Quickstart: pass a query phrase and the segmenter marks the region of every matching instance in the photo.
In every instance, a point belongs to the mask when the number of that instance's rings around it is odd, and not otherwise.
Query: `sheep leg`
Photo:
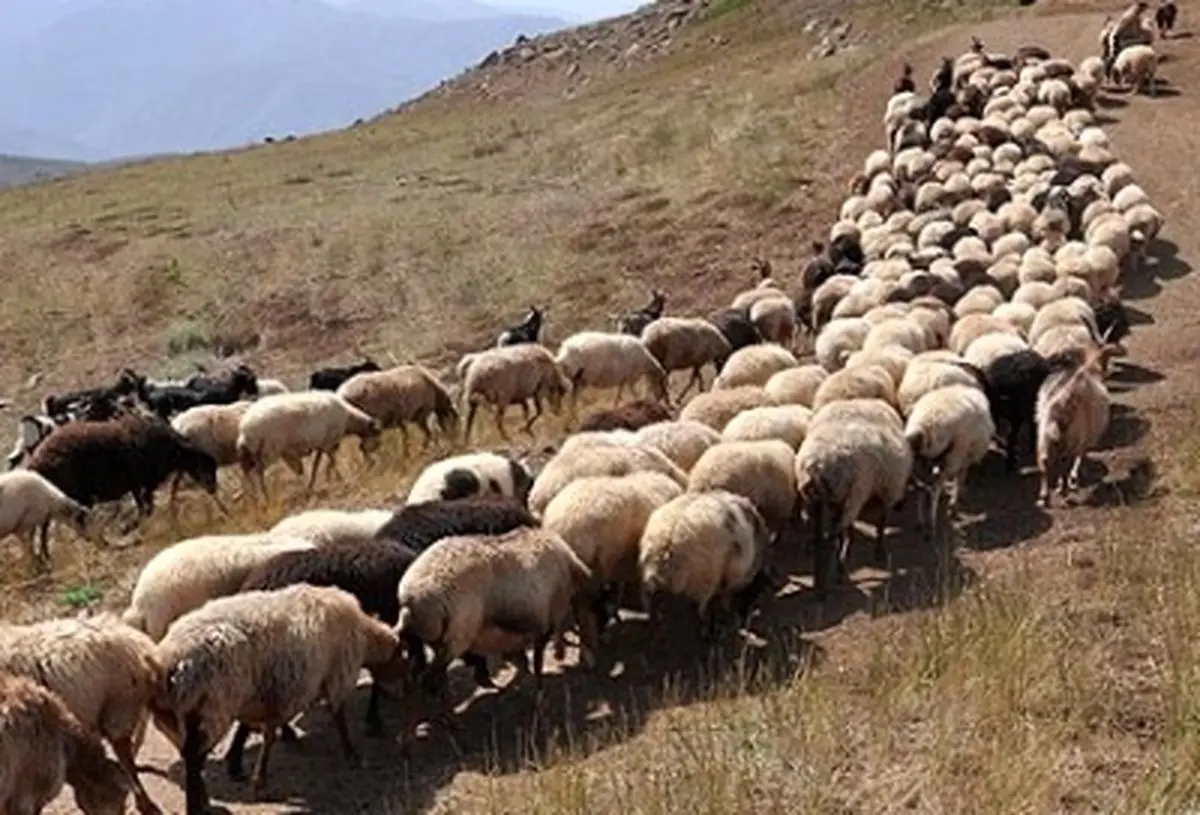
[[[506,406],[501,406],[497,405],[494,412],[494,419],[499,436],[507,442],[510,438],[504,426],[504,417]],[[525,408],[524,402],[522,402],[522,407]]]
[[[1076,457],[1065,481],[1064,485],[1067,491],[1073,491],[1078,489],[1080,481],[1080,473],[1085,457],[1081,455]]]
[[[428,449],[433,442],[433,433],[429,430],[428,417],[422,421],[418,425],[423,434],[424,438],[422,446],[422,452]],[[404,429],[404,425],[401,425],[401,429],[404,436],[404,442],[406,446],[407,453],[407,435]]]
[[[624,381],[618,385],[613,401],[614,407],[620,404],[621,398],[624,392],[625,385]]]
[[[874,563],[878,568],[890,571],[890,551],[886,543],[886,532],[890,519],[890,511],[886,508],[881,511],[881,515],[877,527],[873,553]],[[931,497],[931,523],[936,525],[937,521],[936,508],[936,497]]]
[[[353,768],[358,768],[362,766],[362,759],[354,745],[350,735],[344,705],[331,706],[330,711],[343,753],[348,764]]]
[[[701,390],[703,390],[703,380],[700,365],[692,369],[691,374],[684,388],[677,397],[677,401],[682,401],[691,390],[693,386],[697,386]]]
[[[306,491],[311,494],[313,490],[314,486],[320,466],[321,459],[324,454],[323,451],[317,451],[312,460],[311,465],[311,470],[307,484]]]
[[[345,481],[337,463],[337,450],[325,451],[326,459],[326,475],[327,481],[331,481],[335,476],[338,481]]]
[[[378,682],[372,681],[365,721],[367,735],[372,738],[378,738],[384,736],[384,728],[382,718],[379,710],[382,693]]]
[[[810,526],[812,533],[814,555],[813,584],[814,592],[818,599],[824,599],[828,590],[830,566],[831,541],[823,535],[824,517],[824,506],[817,502],[810,511]]]
[[[472,427],[475,419],[478,407],[478,403],[472,402],[468,408],[464,433],[464,443],[469,444]]]
[[[403,421],[397,425],[401,435],[402,453],[402,458],[407,458],[410,453],[410,440],[406,425]],[[422,430],[425,430],[426,441],[423,449],[428,447],[430,440],[428,429],[422,424]]]
[[[525,431],[531,435],[534,435],[532,431],[532,426],[543,414],[543,406],[541,402],[539,394],[535,393],[532,398],[535,410],[531,419],[526,413],[526,418]]]
[[[267,721],[263,726],[263,740],[259,755],[250,781],[252,790],[256,797],[262,797],[266,789],[268,778],[267,771],[270,753],[277,739],[277,726],[272,722]]]
[[[36,535],[31,531],[28,536],[27,546],[36,569],[43,572],[48,571],[52,565],[48,545],[48,536],[50,521],[45,521],[38,529]]]
[[[204,743],[199,714],[193,710],[185,716],[184,737],[181,753],[185,764],[185,787],[186,815],[208,815],[210,801],[203,775],[205,760],[208,751]]]
[[[482,655],[471,653],[467,653],[462,656],[464,664],[471,668],[473,673],[474,679],[478,686],[487,689],[495,689],[496,686],[492,678],[487,659]]]
[[[1049,507],[1051,500],[1052,481],[1053,477],[1047,465],[1043,464],[1039,468],[1039,483],[1038,502],[1044,507]]]
[[[243,758],[245,746],[251,731],[250,727],[240,720],[237,725],[232,739],[225,755],[226,772],[229,778],[235,781],[244,781],[246,777]]]
[[[139,778],[135,760],[135,752],[130,736],[110,741],[115,755],[121,767],[131,783],[138,811],[142,815],[161,815],[162,810],[155,804],[146,791]]]

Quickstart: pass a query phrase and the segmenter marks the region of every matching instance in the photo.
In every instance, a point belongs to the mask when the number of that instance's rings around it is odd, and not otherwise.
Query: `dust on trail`
[[[1200,378],[1192,374],[1200,349],[1200,282],[1190,272],[1190,263],[1200,256],[1200,231],[1190,228],[1200,196],[1200,160],[1193,148],[1193,134],[1200,131],[1200,107],[1191,91],[1200,87],[1200,49],[1190,37],[1157,44],[1167,56],[1159,71],[1171,88],[1158,99],[1122,95],[1101,113],[1118,121],[1106,123],[1119,157],[1133,167],[1138,181],[1168,221],[1150,268],[1128,283],[1122,297],[1134,309],[1134,334],[1126,342],[1130,355],[1116,365],[1114,396],[1119,405],[1114,419],[1119,448],[1101,456],[1109,482],[1122,479],[1147,460],[1164,460],[1169,439],[1180,434],[1178,406],[1192,402],[1200,388]],[[207,773],[213,804],[234,813],[361,813],[410,812],[428,808],[460,771],[487,772],[491,746],[512,741],[531,715],[531,697],[520,688],[496,700],[483,696],[464,716],[465,734],[458,739],[464,754],[458,757],[441,737],[417,745],[409,762],[401,760],[391,739],[369,740],[360,727],[366,698],[362,694],[352,702],[352,726],[366,764],[363,770],[350,770],[343,761],[325,711],[317,710],[300,721],[309,734],[298,744],[280,744],[272,757],[270,801],[253,801],[248,787],[226,780],[223,765],[214,757]],[[873,127],[847,149],[846,176],[853,172],[868,150],[882,141],[881,113],[902,58],[910,60],[921,78],[928,77],[941,56],[962,53],[972,33],[982,37],[988,49],[1004,53],[1034,42],[1075,61],[1096,52],[1096,34],[1105,15],[1091,12],[955,27],[925,38],[840,82],[848,111]],[[179,755],[152,727],[138,762],[163,770],[166,776],[143,775],[148,791],[167,813],[184,812]],[[1029,535],[1013,527],[1020,519],[988,521],[988,535],[1006,543],[1021,537],[1042,544],[1083,534],[1108,510],[1084,506],[1054,511],[1053,525]],[[986,569],[1002,569],[1005,562],[1030,556],[1029,548],[999,549],[977,557]],[[841,625],[837,638],[853,642],[855,628],[873,623],[860,617]],[[57,815],[76,811],[68,789],[48,811]],[[246,755],[248,768],[258,753],[253,739]],[[223,755],[225,742],[212,755]]]

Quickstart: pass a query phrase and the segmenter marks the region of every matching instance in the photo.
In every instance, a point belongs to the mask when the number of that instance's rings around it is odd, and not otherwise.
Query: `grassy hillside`
[[[484,345],[531,302],[546,304],[548,342],[584,327],[602,327],[614,309],[641,302],[651,286],[667,290],[669,312],[709,311],[751,281],[750,259],[765,255],[789,278],[811,239],[827,232],[850,175],[881,138],[881,111],[901,58],[920,53],[922,76],[940,55],[965,48],[971,28],[931,41],[932,28],[995,15],[987,5],[714,0],[656,49],[595,31],[556,57],[550,42],[535,61],[476,71],[401,111],[339,133],[217,155],[163,160],[0,193],[0,341],[0,393],[30,405],[42,391],[109,378],[122,364],[170,374],[218,348],[242,350],[259,369],[299,385],[313,365],[364,351],[446,368],[462,353]],[[545,716],[531,721],[528,687],[469,712],[459,755],[431,743],[400,770],[309,788],[315,811],[337,811],[368,792],[378,811],[519,812],[1181,812],[1200,796],[1194,688],[1200,574],[1189,552],[1200,476],[1193,414],[1187,411],[1152,441],[1172,501],[1149,501],[1130,454],[1112,459],[1111,486],[1091,505],[1052,518],[1029,507],[1022,489],[979,487],[959,536],[970,553],[935,581],[926,550],[906,538],[893,581],[868,574],[858,591],[819,607],[788,593],[762,647],[755,645],[697,668],[689,651],[666,681],[645,662],[672,650],[636,624],[620,631],[613,679],[556,678]],[[448,452],[445,446],[404,463],[394,439],[382,464],[368,471],[346,453],[347,480],[302,498],[290,473],[275,473],[270,507],[240,502],[230,519],[189,495],[178,518],[160,510],[133,548],[101,554],[71,542],[58,546],[53,577],[26,580],[12,550],[0,550],[0,613],[16,618],[46,615],[90,601],[119,606],[135,568],[164,543],[203,531],[257,529],[304,505],[378,505],[401,490],[420,462]],[[1078,23],[1016,18],[1009,40],[1047,29],[1090,46]],[[836,18],[853,24],[847,47],[828,59],[806,58]],[[1010,498],[1023,503],[998,528],[985,516]],[[543,426],[542,439],[564,426],[557,418]],[[385,744],[376,760],[399,762]],[[622,45],[587,51],[595,39]],[[480,444],[502,443],[488,428]]]

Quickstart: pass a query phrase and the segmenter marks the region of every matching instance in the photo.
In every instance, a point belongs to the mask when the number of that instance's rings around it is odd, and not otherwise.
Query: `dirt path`
[[[1200,107],[1190,97],[1191,89],[1200,87],[1200,46],[1188,38],[1163,44],[1168,59],[1159,72],[1180,92],[1157,99],[1136,98],[1126,107],[1121,100],[1106,112],[1120,120],[1109,127],[1119,155],[1134,168],[1139,181],[1169,220],[1156,262],[1124,291],[1139,323],[1127,344],[1131,355],[1116,371],[1114,390],[1123,406],[1117,411],[1111,452],[1102,457],[1106,482],[1128,488],[1146,473],[1146,461],[1162,460],[1164,450],[1184,428],[1179,428],[1177,406],[1191,403],[1200,389],[1200,379],[1191,375],[1200,352],[1200,283],[1186,261],[1200,257],[1200,233],[1191,228],[1191,206],[1200,202],[1200,163],[1191,147],[1194,132],[1200,132]],[[319,812],[331,813],[413,811],[427,808],[438,791],[451,784],[459,769],[484,770],[489,745],[505,743],[527,713],[527,697],[518,692],[513,699],[466,716],[471,734],[465,760],[433,742],[405,766],[389,741],[362,742],[368,768],[352,772],[344,766],[324,714],[318,711],[303,722],[313,733],[299,745],[282,745],[273,757],[272,786],[277,797],[271,803],[250,802],[248,790],[225,780],[222,767],[214,761],[208,773],[214,800],[237,813]],[[1075,61],[1095,51],[1095,36],[1103,14],[1076,14],[1037,20],[1037,36],[1030,36],[1029,26],[1006,22],[953,30],[931,38],[843,82],[846,98],[857,99],[873,123],[884,106],[900,56],[911,59],[920,77],[927,77],[941,55],[959,54],[977,32],[992,50],[1007,52],[1033,41]],[[1037,556],[1038,545],[1087,534],[1102,518],[1120,489],[1109,486],[1096,491],[1091,506],[1055,511],[1052,519],[1034,511],[969,532],[969,548],[984,554],[969,556],[982,571],[1003,569],[1006,561]],[[165,771],[169,777],[145,776],[150,794],[169,812],[183,812],[178,756],[153,729],[139,761]],[[855,618],[843,624],[837,638],[853,638],[854,627],[871,623]],[[50,810],[56,814],[76,811],[68,794]],[[1034,546],[1009,547],[1014,541],[1027,541]],[[363,703],[356,699],[354,710],[356,722]],[[248,760],[258,754],[252,743]]]

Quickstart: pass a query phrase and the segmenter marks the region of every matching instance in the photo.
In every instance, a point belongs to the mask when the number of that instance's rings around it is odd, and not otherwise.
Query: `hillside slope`
[[[81,163],[48,159],[42,159],[20,156],[0,155],[0,187],[23,184],[33,181],[53,178],[85,170],[87,166]]]
[[[633,59],[664,40],[642,15],[515,49],[403,110],[338,134],[213,156],[166,160],[0,194],[0,307],[0,382],[25,406],[44,390],[108,378],[124,363],[167,373],[190,365],[185,349],[242,348],[254,364],[297,385],[316,362],[350,357],[354,347],[443,366],[490,341],[531,302],[546,304],[548,341],[606,322],[607,314],[663,287],[672,314],[704,313],[750,282],[749,258],[765,255],[790,282],[811,238],[826,234],[850,176],[881,139],[880,113],[902,59],[926,78],[942,55],[959,53],[976,33],[998,51],[1035,41],[1076,60],[1091,51],[1105,12],[1073,8],[1060,14],[761,1],[700,6],[651,57]],[[631,622],[605,648],[617,659],[612,678],[555,672],[539,715],[527,686],[474,699],[454,744],[439,735],[402,760],[390,740],[363,744],[367,770],[344,769],[324,711],[303,718],[304,744],[273,754],[273,797],[262,802],[209,767],[213,796],[235,812],[843,812],[848,813],[1185,812],[1200,799],[1200,753],[1193,688],[1200,673],[1200,563],[1193,554],[1200,480],[1197,412],[1200,285],[1191,273],[1200,242],[1187,228],[1200,193],[1190,142],[1200,111],[1186,89],[1200,86],[1200,45],[1183,38],[1164,45],[1163,75],[1183,93],[1111,102],[1113,144],[1169,221],[1143,272],[1124,287],[1137,322],[1128,358],[1115,365],[1113,428],[1086,472],[1082,501],[1047,513],[1032,506],[1033,482],[990,461],[970,481],[945,580],[933,585],[930,550],[914,533],[896,540],[893,578],[860,567],[854,589],[822,605],[791,591],[777,599],[761,646],[707,661]],[[363,469],[305,499],[287,472],[276,477],[283,500],[224,519],[191,495],[178,521],[158,513],[136,548],[101,552],[61,545],[52,578],[7,583],[0,609],[8,617],[44,616],[95,591],[110,608],[124,603],[133,572],[160,545],[202,531],[261,528],[300,506],[384,504],[438,448],[403,466]],[[146,782],[170,812],[180,810],[178,756],[153,732],[141,760],[167,772]],[[45,375],[35,390],[22,387],[32,372]],[[680,2],[647,11],[656,22]],[[73,811],[64,795],[54,813]]]

